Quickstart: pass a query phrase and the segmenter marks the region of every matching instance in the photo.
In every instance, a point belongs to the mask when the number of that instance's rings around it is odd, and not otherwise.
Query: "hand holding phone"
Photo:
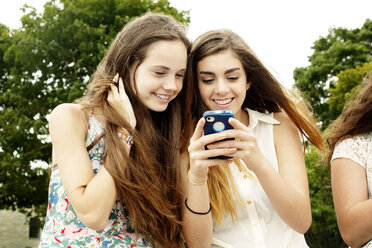
[[[213,111],[207,111],[203,114],[203,118],[205,119],[204,131],[204,135],[206,135],[215,133],[234,128],[229,124],[228,119],[230,118],[234,118],[234,115],[232,111],[228,110],[215,110]],[[209,159],[229,159],[233,157],[228,156],[218,156],[216,157],[212,157]],[[206,145],[205,149],[208,149]],[[226,140],[230,140],[228,139],[223,139]]]

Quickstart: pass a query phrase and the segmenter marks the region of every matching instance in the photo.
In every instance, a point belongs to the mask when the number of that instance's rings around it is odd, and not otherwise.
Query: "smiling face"
[[[243,113],[242,106],[246,96],[246,91],[249,89],[250,85],[247,81],[245,72],[242,64],[233,51],[229,50],[225,50],[218,53],[205,57],[197,63],[197,69],[198,85],[200,94],[205,105],[211,110],[232,110],[238,120]]]
[[[165,111],[168,105],[168,103],[174,99],[182,89],[183,77],[186,69],[187,55],[187,51],[183,42],[179,40],[173,40],[171,41],[165,40],[153,42],[147,49],[145,58],[143,61],[138,67],[135,73],[136,91],[141,102],[148,108],[154,111],[159,112]]]

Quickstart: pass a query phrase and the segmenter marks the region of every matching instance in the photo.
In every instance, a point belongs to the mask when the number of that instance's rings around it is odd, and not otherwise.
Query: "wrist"
[[[266,175],[271,171],[275,170],[274,168],[267,159],[263,159],[259,164],[257,161],[257,165],[259,165],[251,169],[256,175],[258,177],[262,175]]]
[[[120,128],[118,132],[118,136],[126,145],[127,143],[128,148],[130,149],[133,144],[134,140],[133,142],[133,136],[131,136],[127,130],[123,128]]]
[[[207,182],[207,176],[201,177],[196,177],[192,175],[191,170],[189,170],[188,173],[188,179],[190,184],[197,186],[201,186],[206,184]]]

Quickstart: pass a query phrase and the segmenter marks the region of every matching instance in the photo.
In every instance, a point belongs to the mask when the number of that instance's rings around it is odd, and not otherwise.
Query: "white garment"
[[[368,190],[368,198],[372,198],[372,132],[367,133],[359,135],[349,138],[347,138],[336,144],[331,160],[338,158],[346,158],[350,159],[361,166],[366,170]]]
[[[361,166],[366,170],[367,181],[368,193],[368,199],[372,198],[372,132],[362,134],[349,138],[347,138],[337,143],[334,150],[331,161],[337,158],[346,158],[350,159]],[[372,241],[369,241],[364,247],[372,247]]]
[[[212,243],[212,247],[237,248],[253,247],[262,248],[301,248],[308,247],[303,234],[298,233],[289,227],[279,216],[275,211],[271,203],[253,172],[254,178],[248,177],[239,171],[233,162],[230,167],[233,177],[241,198],[244,204],[244,209],[236,202],[235,204],[238,216],[232,223],[231,215],[227,213],[223,223],[219,227],[214,221],[214,230]],[[260,148],[262,152],[277,171],[278,165],[274,142],[273,129],[273,124],[281,124],[274,119],[272,113],[266,114],[252,110],[246,109],[249,115],[249,127],[253,130]]]

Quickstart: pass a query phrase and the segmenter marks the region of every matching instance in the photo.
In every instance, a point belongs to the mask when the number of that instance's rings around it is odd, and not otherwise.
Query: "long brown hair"
[[[88,94],[77,101],[88,108],[100,108],[106,120],[104,124],[107,150],[104,165],[114,179],[119,198],[123,207],[123,211],[128,211],[132,226],[136,232],[140,232],[157,246],[166,247],[180,247],[182,239],[178,206],[181,197],[178,184],[179,180],[179,152],[185,150],[189,133],[191,117],[190,110],[184,103],[190,101],[192,90],[187,84],[183,84],[183,89],[175,99],[171,101],[165,111],[157,113],[150,110],[141,102],[135,92],[136,83],[134,77],[135,71],[145,58],[148,47],[154,42],[162,40],[181,40],[189,53],[190,43],[186,36],[186,27],[170,16],[162,14],[148,13],[127,24],[118,34],[94,73],[88,86]],[[125,90],[130,100],[134,110],[137,122],[135,130],[107,102],[108,89],[116,73],[123,79]],[[122,142],[118,137],[117,133],[119,127],[124,127],[134,137],[134,143],[128,155]]]
[[[265,67],[244,40],[232,31],[224,29],[207,32],[198,37],[193,44],[191,50],[189,57],[187,78],[189,83],[193,84],[194,93],[193,116],[195,120],[201,119],[203,112],[208,109],[203,102],[197,84],[198,80],[197,75],[197,66],[199,61],[208,56],[216,54],[222,51],[229,50],[233,51],[240,60],[244,68],[246,74],[247,80],[251,85],[246,94],[242,109],[247,107],[256,111],[264,113],[277,112],[284,111],[297,127],[304,137],[318,148],[323,149],[323,141],[316,123],[303,99],[295,98],[296,95],[286,90]],[[210,168],[208,175],[208,184],[212,209],[212,213],[218,223],[221,223],[224,217],[225,211],[229,211],[233,217],[237,215],[232,200],[231,186],[236,196],[234,183],[231,179],[231,175],[226,172],[226,169],[220,166],[215,166]],[[237,165],[241,170],[243,167],[239,162]]]
[[[327,155],[328,162],[330,162],[336,143],[346,138],[365,133],[372,131],[372,71],[369,75],[365,78],[353,96],[351,96],[345,105],[343,111],[339,117],[331,123],[326,132],[328,148]]]

